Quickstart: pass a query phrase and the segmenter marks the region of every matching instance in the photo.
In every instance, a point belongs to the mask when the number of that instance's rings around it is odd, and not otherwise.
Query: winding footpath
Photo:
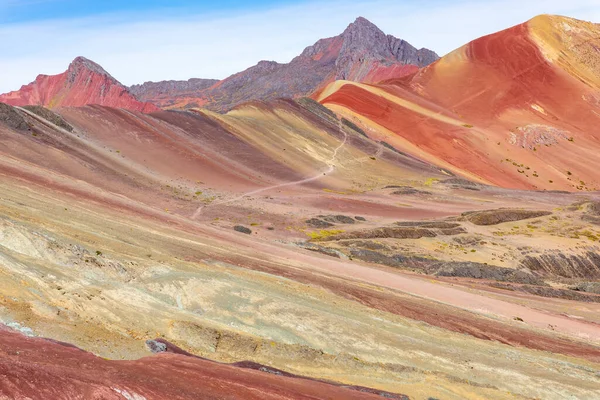
[[[200,206],[194,213],[191,218],[194,219],[200,215],[203,209],[211,206],[227,204],[237,201],[247,196],[255,195],[260,193],[279,188],[300,185],[318,180],[334,171],[336,167],[335,161],[339,152],[347,143],[348,135],[343,129],[340,120],[338,124],[339,131],[344,135],[344,139],[342,141],[334,150],[330,159],[326,163],[329,167],[324,171],[322,171],[311,177],[296,181],[288,182],[258,189],[244,193],[236,197],[230,199],[214,202],[208,205]]]

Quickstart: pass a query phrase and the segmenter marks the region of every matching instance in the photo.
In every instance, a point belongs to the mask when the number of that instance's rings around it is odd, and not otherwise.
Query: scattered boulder
[[[361,216],[355,216],[354,219],[358,221],[362,221],[362,222],[366,221],[366,218],[365,218]]]
[[[235,225],[233,229],[238,232],[250,235],[252,232],[252,230],[244,226],[240,225]]]
[[[167,345],[164,343],[154,340],[147,340],[145,343],[149,350],[153,353],[159,353],[166,352],[167,350]]]

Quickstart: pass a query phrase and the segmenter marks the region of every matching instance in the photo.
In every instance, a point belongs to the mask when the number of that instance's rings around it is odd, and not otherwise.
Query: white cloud
[[[318,39],[338,34],[359,15],[368,18],[386,32],[406,40],[418,47],[427,47],[443,54],[475,38],[520,23],[540,13],[560,14],[600,22],[600,8],[597,0],[487,0],[436,0],[414,1],[382,0],[354,2],[331,0],[275,8],[263,11],[223,14],[182,15],[174,12],[163,14],[125,14],[70,20],[58,20],[0,26],[0,37],[6,38],[0,44],[0,92],[18,89],[20,85],[32,81],[38,73],[54,74],[64,71],[68,63],[76,56],[83,55],[101,64],[108,71],[125,84],[140,83],[147,80],[182,79],[193,77],[222,78],[246,68],[263,59],[286,62]]]

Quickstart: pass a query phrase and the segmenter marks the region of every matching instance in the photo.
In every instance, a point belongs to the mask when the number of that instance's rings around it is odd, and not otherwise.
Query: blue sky
[[[252,1],[128,0],[80,1],[72,0],[0,0],[0,37],[8,39],[0,42],[0,93],[17,89],[22,85],[33,81],[38,74],[56,74],[64,71],[72,59],[81,55],[96,61],[116,78],[127,85],[153,80],[201,78],[223,78],[247,68],[262,60],[287,62],[318,39],[339,34],[358,16],[366,17],[387,33],[406,40],[417,47],[428,47],[442,55],[480,36],[504,29],[543,13],[560,14],[600,23],[600,0],[298,0],[280,1],[268,0]]]
[[[93,1],[71,0],[0,0],[0,23],[10,23],[37,20],[75,18],[101,14],[140,12],[144,13],[161,11],[173,15],[187,13],[204,13],[213,11],[242,10],[265,8],[293,3],[293,0],[288,1],[266,0],[251,1],[235,0],[202,1],[182,0],[161,1],[157,0],[99,0]]]

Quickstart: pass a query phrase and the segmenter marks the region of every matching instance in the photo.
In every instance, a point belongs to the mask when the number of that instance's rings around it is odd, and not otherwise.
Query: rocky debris
[[[252,234],[252,230],[244,226],[240,225],[237,225],[233,227],[234,230],[241,233],[248,234],[248,235]]]
[[[588,205],[587,212],[592,215],[596,216],[600,216],[600,202],[590,202]]]
[[[408,239],[419,239],[425,237],[437,237],[436,233],[429,229],[417,227],[384,227],[372,229],[345,232],[324,237],[322,240],[327,241],[334,241],[346,239],[370,239],[385,238]]]
[[[585,209],[584,213],[581,218],[585,221],[596,225],[600,225],[600,202],[590,202],[583,205]]]
[[[335,113],[320,103],[316,101],[309,97],[303,97],[295,100],[297,104],[298,104],[303,108],[325,120],[336,125],[336,127],[339,122],[338,118]]]
[[[349,259],[345,254],[338,250],[318,245],[308,242],[300,242],[295,245],[310,251],[311,251],[326,255],[337,258],[344,259]]]
[[[23,117],[23,116],[18,113],[16,109],[9,105],[4,103],[0,103],[0,123],[4,124],[13,129],[24,131],[28,130],[29,126]]]
[[[213,79],[205,79],[191,78],[193,79],[179,81],[173,80],[154,82],[149,81],[142,84],[133,85],[129,87],[130,92],[137,98],[144,101],[155,100],[163,98],[171,98],[174,96],[186,96],[193,97],[197,92],[207,89],[220,81]]]
[[[358,221],[365,222],[366,222],[366,218],[365,218],[361,216],[355,216],[354,219]]]
[[[600,282],[583,282],[578,284],[571,288],[571,290],[579,291],[584,292],[596,294],[600,294]]]
[[[552,276],[558,276],[570,278],[600,279],[600,254],[593,251],[589,251],[583,254],[576,254],[568,255],[558,251],[549,251],[543,254],[526,256],[521,262],[521,265],[527,269]]]
[[[495,225],[507,222],[511,222],[552,215],[552,212],[546,211],[541,211],[518,209],[499,209],[495,210],[490,210],[466,212],[462,214],[463,219],[476,225],[480,225],[484,226]]]
[[[419,227],[437,229],[452,229],[456,228],[461,227],[461,224],[456,222],[436,221],[401,221],[394,224],[398,226],[411,227]]]
[[[517,291],[532,294],[543,297],[564,299],[591,303],[593,302],[600,303],[600,296],[582,293],[578,291],[565,289],[558,289],[545,286],[514,285],[498,283],[494,283],[489,285],[491,286],[506,290]]]
[[[322,220],[317,218],[312,218],[310,219],[305,221],[305,223],[313,227],[321,229],[329,228],[334,226],[333,224]]]
[[[44,107],[40,106],[33,106],[30,105],[22,107],[57,126],[66,130],[69,132],[73,132],[74,128],[68,123],[59,115],[52,111]]]
[[[390,193],[393,195],[415,195],[420,194],[425,195],[429,195],[432,193],[431,192],[419,190],[415,188],[407,186],[397,186],[398,189]]]
[[[353,239],[381,239],[385,238],[406,239],[418,239],[426,237],[432,238],[439,235],[444,236],[452,236],[466,233],[466,229],[462,227],[459,223],[440,221],[407,221],[405,222],[398,222],[393,226],[383,227],[371,229],[359,230],[337,233],[331,235],[327,235],[319,240],[328,241],[335,241]]]
[[[478,191],[487,186],[482,184],[478,183],[462,178],[450,178],[441,182],[446,185],[451,186],[456,189],[464,189]]]
[[[480,279],[500,281],[539,285],[544,285],[543,280],[539,277],[527,271],[495,266],[473,262],[436,262],[426,266],[426,273],[437,276],[452,277],[458,277]]]
[[[383,33],[379,28],[363,17],[359,17],[351,24],[347,28],[341,35],[342,45],[340,52],[335,64],[337,68],[336,79],[352,79],[355,73],[354,69],[358,62],[364,63],[383,60],[393,61],[424,67],[436,61],[439,57],[432,51],[425,49],[418,50],[405,41]]]
[[[306,242],[296,243],[296,246],[308,250],[313,251],[317,253],[325,254],[327,256],[344,259],[346,260],[349,258],[345,254],[338,250],[327,247],[317,245],[317,244]]]
[[[368,136],[364,131],[351,121],[345,118],[341,118],[342,125],[359,134],[364,137],[368,138]]]
[[[535,285],[544,285],[543,280],[538,276],[526,270],[519,270],[473,262],[463,262],[441,261],[423,257],[413,256],[407,256],[400,254],[387,255],[376,251],[364,249],[351,249],[350,253],[352,257],[363,261],[375,263],[398,268],[404,268],[430,275],[445,277],[456,277],[499,281]]]
[[[532,124],[514,129],[511,133],[509,143],[513,145],[531,150],[544,146],[549,146],[557,144],[561,140],[566,140],[572,135],[568,132],[551,126],[536,124]]]
[[[401,255],[395,255],[389,256],[382,253],[371,250],[363,249],[350,249],[350,255],[354,258],[367,262],[375,263],[384,265],[392,267],[398,267],[411,268],[413,260],[408,258]],[[422,261],[426,261],[426,259],[419,259],[414,260]]]
[[[400,222],[394,223],[398,226],[409,227],[419,227],[424,228],[433,229],[435,233],[440,235],[447,236],[452,236],[462,234],[468,231],[458,223],[454,222],[438,221],[406,221],[404,222]]]
[[[164,343],[154,340],[147,340],[145,343],[149,350],[153,353],[159,353],[166,352],[167,350],[167,345]]]
[[[350,217],[343,215],[319,215],[318,218],[320,218],[324,220],[325,221],[336,224],[354,224],[355,220],[351,217]]]
[[[352,248],[359,248],[373,250],[380,250],[391,251],[391,249],[388,245],[384,244],[371,240],[344,240],[339,242],[339,244],[345,247]]]
[[[384,141],[379,141],[380,144],[386,148],[394,152],[395,153],[405,156],[407,155],[407,154],[395,148],[395,147],[388,143]]]
[[[358,217],[355,219],[351,217],[343,215],[318,215],[317,218],[312,218],[305,221],[305,223],[315,228],[324,229],[332,227],[336,224],[354,224],[358,221],[367,221],[362,217]]]

